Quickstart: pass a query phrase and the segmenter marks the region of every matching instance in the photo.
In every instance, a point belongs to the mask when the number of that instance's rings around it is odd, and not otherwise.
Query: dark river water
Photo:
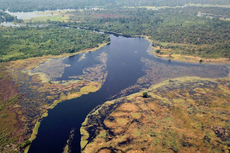
[[[76,153],[80,152],[80,128],[82,123],[89,112],[99,105],[107,101],[110,97],[135,84],[139,78],[146,75],[146,69],[148,68],[155,71],[154,75],[156,75],[156,84],[158,80],[167,79],[170,77],[192,76],[207,77],[211,78],[224,77],[228,75],[228,67],[221,65],[192,64],[165,60],[152,56],[147,53],[150,43],[142,38],[128,38],[121,36],[110,35],[111,39],[111,44],[91,53],[86,53],[85,59],[81,62],[77,62],[81,55],[77,55],[73,57],[64,59],[64,63],[69,64],[71,67],[66,67],[63,76],[58,80],[66,80],[69,76],[80,75],[84,68],[97,64],[99,62],[95,58],[103,52],[107,53],[108,60],[107,61],[107,65],[108,75],[106,80],[99,91],[70,100],[60,103],[53,109],[48,112],[49,115],[41,121],[41,125],[38,132],[37,138],[32,143],[29,153],[61,153],[69,137],[71,129],[75,129],[75,134],[71,146],[72,153]],[[148,67],[140,60],[144,58],[151,60],[153,64]]]

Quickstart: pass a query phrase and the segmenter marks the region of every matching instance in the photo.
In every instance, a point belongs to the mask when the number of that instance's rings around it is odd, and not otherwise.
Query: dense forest
[[[2,27],[0,30],[0,62],[4,62],[12,60],[22,59],[31,57],[35,57],[45,55],[58,55],[64,53],[72,53],[77,52],[84,49],[98,47],[98,44],[105,42],[110,42],[110,37],[104,34],[95,33],[88,31],[71,28],[50,27],[38,28],[40,27],[32,28],[33,27],[8,28]]]
[[[175,1],[169,0],[141,0],[143,1],[135,0],[95,0],[83,0],[85,1],[79,0],[58,0],[60,1],[54,0],[0,0],[0,9],[5,10],[9,8],[9,11],[15,12],[19,12],[40,11],[48,10],[65,9],[74,9],[85,8],[98,7],[111,8],[118,7],[137,6],[135,7],[142,6],[182,6],[189,3],[200,4],[222,5],[230,5],[230,1],[226,0],[217,0],[219,1],[213,0],[173,0]]]
[[[188,11],[193,14],[198,12],[203,14],[212,15],[214,16],[212,17],[219,17],[226,18],[230,18],[230,8],[226,8],[214,7],[202,7],[202,9],[199,7],[188,7],[186,11]]]
[[[183,54],[190,54],[207,57],[230,57],[229,49],[230,47],[230,22],[220,20],[219,18],[215,18],[211,19],[206,17],[202,17],[197,16],[199,10],[200,11],[206,13],[208,12],[208,9],[204,9],[202,8],[198,9],[195,7],[185,7],[187,8],[165,9],[156,10],[138,9],[123,9],[101,10],[94,11],[92,10],[79,11],[71,12],[74,16],[68,24],[81,27],[88,29],[93,29],[111,32],[128,35],[134,36],[135,35],[146,35],[151,37],[155,42],[155,44],[159,45],[168,49],[172,49],[175,51],[181,50]],[[221,15],[227,15],[230,9],[226,9],[224,10],[215,11]],[[58,23],[59,25],[63,25],[63,23]],[[211,11],[214,8],[210,8]],[[225,14],[221,13],[225,11]],[[166,43],[172,43],[170,44],[164,44]],[[174,45],[179,44],[181,45]]]

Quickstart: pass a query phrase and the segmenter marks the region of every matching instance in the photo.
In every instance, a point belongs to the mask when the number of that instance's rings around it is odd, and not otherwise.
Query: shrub
[[[207,144],[209,144],[211,140],[206,134],[203,139],[203,142]]]
[[[154,52],[159,53],[160,53],[160,50],[157,50]]]
[[[7,117],[9,115],[5,114],[2,114],[1,117],[2,119]]]

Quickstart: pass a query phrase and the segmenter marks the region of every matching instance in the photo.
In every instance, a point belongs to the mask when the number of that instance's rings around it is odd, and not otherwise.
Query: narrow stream
[[[107,65],[108,75],[105,82],[99,91],[85,95],[79,98],[66,101],[59,104],[53,109],[48,112],[49,116],[43,119],[40,126],[37,137],[33,142],[29,151],[31,153],[61,153],[68,139],[71,129],[75,129],[75,134],[72,142],[71,149],[73,153],[77,153],[80,152],[80,128],[82,123],[89,112],[99,105],[109,100],[111,96],[118,94],[122,90],[136,84],[139,78],[146,75],[147,70],[153,70],[156,77],[155,83],[162,80],[170,78],[186,76],[194,76],[214,78],[220,77],[224,77],[228,75],[228,68],[223,65],[193,64],[178,62],[171,62],[151,56],[146,52],[150,44],[149,42],[142,38],[128,38],[121,36],[110,35],[111,40],[111,44],[104,47],[98,50],[85,55],[85,59],[81,62],[77,62],[81,55],[77,55],[73,57],[64,59],[64,63],[69,64],[71,67],[66,67],[63,76],[58,80],[66,80],[69,76],[80,75],[84,68],[97,64],[96,57],[103,52],[107,53]],[[151,61],[151,65],[147,67],[145,62],[141,62],[143,58]]]

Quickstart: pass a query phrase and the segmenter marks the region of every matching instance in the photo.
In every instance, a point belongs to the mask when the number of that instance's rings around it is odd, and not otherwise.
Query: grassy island
[[[230,98],[230,82],[228,78],[224,79],[205,79],[188,77],[186,78],[179,78],[165,81],[151,87],[147,90],[148,94],[148,98],[143,98],[142,92],[112,101],[108,101],[98,108],[92,111],[87,117],[85,121],[82,125],[81,132],[82,136],[81,145],[83,153],[94,152],[141,152],[148,152],[146,153],[156,152],[225,152],[229,151],[230,138],[228,132],[230,129],[229,122]]]

